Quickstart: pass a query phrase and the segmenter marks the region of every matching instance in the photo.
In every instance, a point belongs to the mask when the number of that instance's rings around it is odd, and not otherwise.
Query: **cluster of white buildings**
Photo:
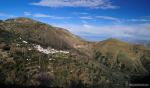
[[[26,44],[29,42],[25,41],[21,41]]]
[[[69,54],[69,51],[57,50],[50,48],[45,49],[39,45],[34,45],[34,49],[35,48],[40,52],[46,54],[53,54],[58,53]]]
[[[33,44],[34,48],[38,50],[40,52],[46,54],[53,54],[58,53],[69,54],[69,51],[66,51],[53,49],[49,47],[45,49],[39,45]],[[29,42],[23,40],[22,42],[26,44]],[[33,49],[28,49],[29,51]],[[20,37],[20,39],[21,39],[21,38]]]

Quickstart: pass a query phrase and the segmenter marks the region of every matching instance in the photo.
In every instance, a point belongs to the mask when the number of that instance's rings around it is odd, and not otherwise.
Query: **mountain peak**
[[[24,39],[26,41],[30,41],[30,42],[39,44],[39,45],[47,47],[50,46],[53,48],[60,49],[73,49],[78,45],[83,44],[84,41],[83,41],[78,37],[65,29],[52,26],[35,20],[29,19],[31,18],[17,17],[19,18],[8,19],[4,21],[4,24],[2,24],[5,28],[7,30],[16,34],[23,37],[21,38]],[[12,29],[13,30],[8,30],[8,29]],[[8,26],[9,24],[9,28]]]
[[[31,23],[38,22],[30,18],[22,17],[16,17],[18,18],[13,18],[5,20],[7,22],[11,22],[24,23]]]
[[[113,38],[109,38],[109,39],[103,41],[115,42],[123,42],[118,39]]]
[[[109,39],[96,43],[96,47],[103,47],[103,48],[109,48],[108,50],[111,50],[113,48],[114,50],[116,50],[116,48],[128,49],[127,48],[130,48],[132,45],[129,44],[125,42],[121,41],[117,39],[114,39],[114,38],[109,38]],[[110,48],[112,48],[110,49]]]
[[[100,43],[113,44],[129,44],[118,39],[113,38],[109,38],[109,39],[102,41]]]

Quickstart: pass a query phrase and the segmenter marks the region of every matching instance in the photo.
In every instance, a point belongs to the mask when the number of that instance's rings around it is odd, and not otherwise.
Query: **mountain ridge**
[[[11,19],[4,21],[0,22],[0,63],[2,63],[0,66],[0,76],[3,78],[0,78],[0,83],[9,84],[13,84],[29,86],[37,86],[56,87],[73,88],[73,86],[81,87],[90,87],[97,88],[101,85],[101,88],[119,88],[124,85],[128,81],[130,81],[130,77],[137,74],[141,75],[145,75],[149,74],[150,70],[149,66],[150,60],[150,49],[144,47],[126,43],[116,39],[111,38],[103,41],[97,42],[92,42],[86,41],[77,36],[62,28],[54,27],[53,26],[26,18],[18,18],[16,19]],[[119,83],[119,86],[114,85]]]

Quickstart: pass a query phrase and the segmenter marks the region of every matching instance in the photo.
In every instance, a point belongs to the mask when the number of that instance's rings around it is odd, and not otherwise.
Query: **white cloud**
[[[91,25],[83,24],[83,27],[87,29],[89,29],[93,28]]]
[[[36,13],[38,14],[33,14],[33,17],[42,18],[50,18],[51,16],[46,14]]]
[[[126,21],[133,22],[150,22],[150,19],[144,18],[140,19],[129,19]]]
[[[145,16],[141,17],[129,19],[124,20],[127,22],[142,22],[149,23],[150,21],[150,16]]]
[[[122,21],[121,20],[121,19],[109,16],[96,16],[95,18],[103,19],[110,20],[118,22]]]
[[[83,19],[87,19],[88,20],[93,19],[93,17],[87,16],[82,16],[78,18]]]
[[[24,12],[25,17],[26,16],[30,16],[38,18],[45,18],[58,19],[70,19],[72,17],[67,17],[59,16],[55,16],[46,14],[38,13],[33,14],[29,12]]]
[[[26,16],[30,16],[33,15],[29,12],[24,12],[24,15]]]
[[[44,14],[39,13],[37,14],[33,14],[33,17],[41,18],[45,18],[58,19],[70,19],[72,17],[67,17],[59,16],[55,16]]]
[[[125,20],[121,18],[117,18],[109,16],[104,16],[98,15],[100,16],[81,16],[78,18],[85,20],[94,20],[103,19],[109,21],[114,21],[116,24],[116,22],[119,23],[123,22]]]
[[[147,24],[126,25],[114,25],[98,26],[86,24],[80,25],[69,24],[71,25],[67,24],[61,24],[63,25],[59,24],[60,25],[56,24],[57,25],[53,24],[56,26],[62,27],[67,29],[73,33],[74,33],[82,37],[85,36],[89,38],[90,37],[93,35],[95,35],[101,37],[104,35],[108,36],[106,37],[119,38],[124,38],[128,39],[126,38],[137,39],[146,40],[150,40],[150,23],[145,23]]]
[[[145,17],[141,18],[143,17],[129,19],[119,18],[114,17],[110,16],[108,16],[102,15],[104,16],[100,15],[99,16],[95,16],[92,18],[97,19],[103,19],[112,21],[120,23],[124,23],[129,22],[129,23],[134,22],[140,22],[149,23],[150,21],[150,17],[149,16]]]
[[[0,13],[0,17],[5,17],[9,18],[16,17],[16,16],[8,14],[2,13]]]
[[[31,4],[34,5],[42,6],[53,7],[81,7],[90,8],[94,8],[109,9],[115,9],[119,7],[112,5],[112,3],[108,0],[41,0],[41,1],[33,3]]]

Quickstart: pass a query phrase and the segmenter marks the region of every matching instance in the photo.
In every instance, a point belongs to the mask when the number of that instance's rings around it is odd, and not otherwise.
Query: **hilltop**
[[[71,48],[75,48],[77,45],[82,44],[83,44],[83,41],[78,37],[72,34],[66,30],[62,28],[54,27],[47,24],[43,23],[27,18],[18,18],[14,19],[9,19],[5,20],[2,24],[2,26],[3,26],[8,28],[4,28],[8,30],[9,30],[17,35],[22,37],[23,39],[27,41],[34,42],[38,43],[44,46],[51,46],[55,48],[67,49]]]

